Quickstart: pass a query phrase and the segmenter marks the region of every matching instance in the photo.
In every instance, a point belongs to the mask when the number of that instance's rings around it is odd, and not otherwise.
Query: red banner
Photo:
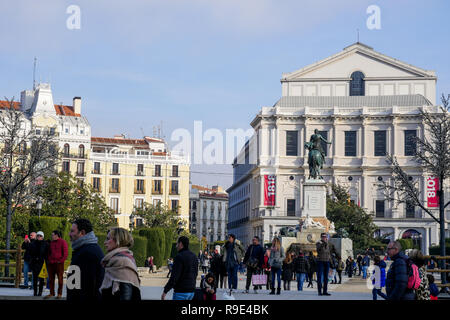
[[[439,197],[437,196],[437,192],[439,188],[439,178],[438,178],[432,176],[428,177],[427,176],[426,185],[427,203],[429,208],[435,208],[439,206]]]
[[[264,178],[264,205],[267,206],[275,206],[276,185],[276,176],[274,175],[265,175]]]

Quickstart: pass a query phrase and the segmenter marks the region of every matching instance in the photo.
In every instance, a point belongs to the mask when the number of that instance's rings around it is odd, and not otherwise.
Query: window
[[[157,207],[160,203],[161,205],[161,200],[159,199],[153,199],[153,206]]]
[[[77,165],[77,176],[83,176],[85,175],[84,168],[84,162],[78,162]]]
[[[174,180],[175,181],[171,181],[171,194],[178,194],[178,181]]]
[[[179,166],[175,165],[173,166],[172,167],[172,176],[174,177],[178,177],[178,167]]]
[[[215,202],[213,201],[211,201],[210,210],[211,213],[214,213],[215,207]]]
[[[36,131],[36,135],[40,135],[41,133],[41,129],[36,129],[35,133]]]
[[[154,192],[160,194],[161,194],[161,180],[154,180]]]
[[[295,199],[288,199],[287,202],[287,216],[295,216]]]
[[[144,180],[142,179],[138,179],[137,181],[136,179],[135,188],[135,193],[144,193]]]
[[[364,75],[361,71],[357,71],[352,73],[351,77],[350,86],[350,96],[363,96],[365,95],[364,84]]]
[[[415,140],[416,136],[416,130],[406,130],[404,131],[405,141],[405,149],[404,147],[405,156],[414,156],[414,155],[416,151],[416,144]]]
[[[327,154],[328,148],[328,144],[321,140],[321,146],[324,151],[326,157],[327,155],[328,157],[328,152]],[[328,132],[326,131],[319,131],[319,134],[326,140],[328,140]]]
[[[70,172],[70,162],[68,161],[63,161],[63,172]]]
[[[112,174],[116,174],[115,175],[119,174],[119,164],[117,163],[113,163],[112,166]]]
[[[406,218],[415,218],[415,207],[411,202],[407,201],[406,204]]]
[[[110,192],[118,193],[119,191],[119,180],[120,179],[115,178],[111,179],[111,188]]]
[[[93,173],[95,174],[99,174],[100,172],[100,162],[94,162],[94,168]]]
[[[70,153],[70,148],[69,144],[65,144],[64,147],[64,157],[69,157]]]
[[[345,131],[345,156],[356,156],[356,131]]]
[[[376,156],[385,156],[386,154],[386,131],[375,131],[374,134],[374,149],[375,147],[374,154]]]
[[[51,128],[50,129],[50,135],[52,135],[52,137],[55,133],[55,128],[53,127]]]
[[[137,167],[137,175],[139,176],[143,176],[144,174],[144,165],[142,164],[138,164]]]
[[[376,216],[377,218],[381,218],[385,217],[385,201],[383,200],[376,200]]]
[[[97,191],[100,191],[100,180],[101,182],[100,178],[96,177],[94,177],[93,180],[93,189]]]
[[[65,128],[65,133],[68,134],[69,132],[69,128]]]
[[[143,207],[143,205],[144,199],[135,199],[135,207],[138,209],[142,209]]]
[[[111,198],[110,201],[110,207],[115,214],[119,214],[118,213],[119,205],[118,207],[119,202],[119,198]]]
[[[155,176],[157,177],[161,177],[161,165],[155,165]]]
[[[85,149],[84,145],[80,145],[79,148],[79,156],[80,158],[84,158]]]
[[[171,210],[177,213],[178,213],[178,200],[171,200]]]
[[[197,201],[192,201],[192,209],[195,210],[197,209]]]
[[[289,156],[297,156],[298,154],[298,131],[286,131],[286,155]]]

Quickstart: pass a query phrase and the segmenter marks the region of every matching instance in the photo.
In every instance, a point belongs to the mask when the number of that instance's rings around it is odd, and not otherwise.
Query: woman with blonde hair
[[[284,249],[281,245],[280,239],[277,237],[275,237],[272,242],[271,251],[270,253],[269,264],[271,268],[271,280],[272,285],[270,294],[275,294],[275,274],[277,277],[278,284],[277,289],[277,294],[280,294],[281,290],[281,276],[282,264],[285,257]]]
[[[115,227],[110,229],[104,244],[108,252],[102,260],[101,263],[105,270],[103,282],[100,288],[103,300],[118,300],[122,301],[127,300],[141,300],[140,289],[140,281],[135,260],[133,254],[130,250],[134,243],[132,236],[126,229]]]
[[[290,283],[292,279],[293,275],[294,266],[293,262],[294,258],[294,252],[290,252],[285,256],[287,257],[283,260],[282,269],[282,273],[283,287],[285,291],[290,291]]]

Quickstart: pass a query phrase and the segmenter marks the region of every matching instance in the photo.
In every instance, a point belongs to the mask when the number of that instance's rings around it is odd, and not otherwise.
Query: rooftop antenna
[[[141,133],[144,138],[145,136],[145,135],[144,131],[142,127],[140,127]]]
[[[37,59],[38,58],[34,57],[34,61],[33,76],[33,89],[34,91],[36,86],[35,75],[36,69]]]
[[[357,43],[359,43],[359,29],[357,29]]]

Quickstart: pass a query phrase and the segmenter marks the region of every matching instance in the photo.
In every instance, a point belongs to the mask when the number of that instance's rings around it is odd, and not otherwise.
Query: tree
[[[114,213],[107,205],[104,199],[99,193],[94,190],[90,184],[82,184],[68,172],[61,172],[55,176],[45,178],[43,185],[38,194],[42,201],[42,214],[46,216],[61,217],[66,217],[70,222],[82,217],[90,220],[95,232],[104,232],[109,227],[116,224]]]
[[[362,250],[374,245],[377,242],[374,237],[374,234],[378,227],[373,222],[372,216],[370,214],[366,213],[364,209],[350,202],[350,196],[347,190],[341,186],[333,184],[332,189],[334,197],[327,196],[327,218],[335,224],[338,235],[347,235],[353,242],[354,248]]]
[[[396,157],[388,154],[386,158],[392,169],[393,184],[386,182],[380,184],[380,188],[384,191],[387,200],[419,207],[428,215],[440,225],[440,248],[442,257],[446,255],[445,244],[445,208],[450,205],[450,201],[445,202],[444,184],[450,176],[450,96],[441,95],[442,106],[438,106],[438,112],[431,113],[424,109],[419,109],[421,118],[424,125],[424,138],[417,136],[411,140],[416,146],[413,157],[414,161],[421,165],[425,174],[439,178],[437,195],[439,199],[439,217],[436,217],[432,210],[426,204],[424,193],[420,190],[418,182],[410,178],[404,168],[400,166]],[[441,260],[441,268],[445,267],[445,260]],[[443,277],[443,283],[445,283],[445,277]]]
[[[156,227],[160,227],[167,228],[175,230],[178,226],[178,222],[180,219],[178,215],[175,211],[171,210],[159,203],[157,205],[153,205],[145,202],[141,208],[135,207],[135,211],[134,215],[143,219],[143,226],[151,228]]]
[[[11,234],[12,218],[18,207],[24,206],[30,202],[39,186],[42,177],[49,176],[55,173],[55,165],[58,157],[58,153],[53,129],[47,127],[42,129],[38,129],[32,125],[23,112],[17,109],[13,99],[7,100],[7,106],[0,111],[0,142],[3,146],[0,152],[1,154],[0,192],[5,201],[6,207],[6,234],[5,245],[7,250],[11,249]],[[9,263],[9,254],[6,254],[5,263]],[[9,269],[7,266],[4,273],[9,274]]]

